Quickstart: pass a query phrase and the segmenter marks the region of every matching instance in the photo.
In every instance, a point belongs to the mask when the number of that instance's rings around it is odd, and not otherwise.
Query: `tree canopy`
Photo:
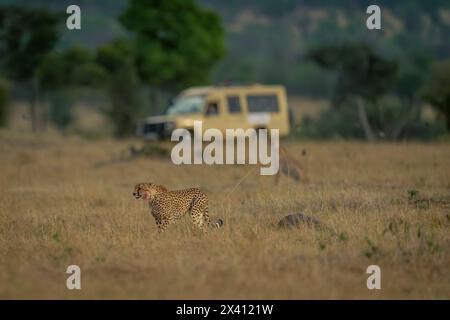
[[[374,52],[368,45],[363,43],[359,44],[327,45],[310,50],[307,57],[314,61],[322,67],[338,71],[338,79],[336,87],[336,95],[343,99],[349,95],[355,95],[372,100],[385,93],[392,87],[396,76],[397,68],[396,62],[388,60]]]
[[[445,116],[447,125],[447,129],[450,129],[450,60],[445,60],[440,62],[436,62],[431,69],[431,74],[428,82],[424,89],[424,98],[428,101],[441,112]]]
[[[393,85],[396,78],[397,68],[396,62],[388,60],[374,52],[369,46],[364,43],[357,44],[329,45],[321,46],[310,50],[305,56],[324,68],[338,71],[338,77],[334,91],[334,97],[335,105],[338,106],[350,100],[355,100],[360,123],[364,131],[367,140],[375,140],[375,134],[369,121],[365,106],[363,101],[374,101],[380,96],[386,93]]]
[[[158,0],[131,0],[120,18],[121,22],[134,36],[134,40],[136,59],[136,66],[142,81],[156,87],[167,88],[175,88],[207,82],[211,67],[224,55],[223,37],[224,32],[218,15],[214,12],[196,5],[193,0],[174,0],[170,1]]]
[[[46,9],[32,8],[28,8],[11,5],[0,8],[0,71],[5,74],[8,78],[18,82],[28,82],[30,85],[30,105],[31,125],[34,132],[38,131],[37,110],[37,104],[39,93],[39,82],[36,76],[36,72],[39,66],[45,57],[55,46],[59,40],[58,27],[59,15],[53,13]]]
[[[45,9],[41,9],[12,6],[5,6],[0,11],[0,66],[2,71],[10,78],[17,81],[26,81],[33,77],[37,68],[43,59],[55,46],[59,38],[58,27],[59,16]]]

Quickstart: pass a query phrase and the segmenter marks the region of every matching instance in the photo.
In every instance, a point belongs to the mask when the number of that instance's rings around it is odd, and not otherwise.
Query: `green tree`
[[[447,59],[443,61],[437,62],[433,65],[431,69],[430,76],[424,88],[423,93],[424,98],[443,114],[446,120],[447,128],[450,131],[450,60]]]
[[[9,90],[8,85],[5,80],[0,79],[0,127],[4,127],[7,125],[9,116],[9,107],[8,100]]]
[[[420,91],[424,84],[431,59],[426,53],[421,50],[416,49],[416,50],[402,56],[400,60],[399,69],[395,85],[395,93],[398,95],[404,107],[399,109],[406,111],[402,114],[399,114],[399,119],[393,128],[390,134],[393,140],[397,140],[406,129],[409,126],[414,122],[418,123],[420,114],[423,104],[421,98]]]
[[[58,32],[58,15],[52,13],[45,9],[28,8],[15,6],[5,6],[0,8],[0,69],[11,79],[15,81],[27,83],[30,88],[30,111],[32,128],[35,133],[38,129],[37,118],[37,103],[39,95],[39,82],[36,73],[38,67],[46,55],[53,49],[57,42],[59,37]]]
[[[73,118],[72,113],[73,99],[71,99],[71,91],[77,87],[102,87],[108,76],[103,67],[96,62],[94,54],[84,47],[74,46],[63,51],[50,53],[44,58],[38,69],[37,75],[43,92],[42,97],[49,103],[48,117],[58,128],[64,129],[72,122]]]
[[[98,49],[97,53],[96,62],[104,68],[108,74],[108,80],[106,85],[106,89],[110,98],[110,106],[105,110],[108,117],[114,125],[114,133],[116,137],[124,137],[135,133],[140,108],[139,95],[140,85],[134,62],[134,54],[132,45],[124,40],[114,40]]]
[[[336,45],[322,46],[312,49],[305,56],[324,68],[338,71],[338,76],[334,92],[334,100],[336,107],[343,103],[355,103],[360,124],[364,131],[365,136],[367,140],[372,141],[376,138],[371,125],[369,122],[366,109],[366,102],[377,103],[378,98],[389,90],[393,85],[397,70],[396,62],[387,60],[374,52],[370,47],[365,44],[346,44],[342,45]]]
[[[136,67],[142,82],[156,88],[168,90],[191,85],[197,85],[207,82],[212,67],[224,55],[224,47],[223,43],[224,33],[219,17],[216,13],[196,5],[193,0],[131,0],[120,18],[122,24],[134,35],[135,59]]]

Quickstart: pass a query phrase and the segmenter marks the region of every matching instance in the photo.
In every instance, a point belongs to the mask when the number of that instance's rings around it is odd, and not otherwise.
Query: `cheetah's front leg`
[[[168,225],[169,225],[169,221],[160,217],[155,217],[155,219],[157,227],[158,233],[160,233],[164,232]]]

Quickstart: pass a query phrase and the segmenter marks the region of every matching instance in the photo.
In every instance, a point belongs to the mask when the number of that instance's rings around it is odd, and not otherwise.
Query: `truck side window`
[[[219,110],[218,109],[218,103],[216,102],[209,102],[206,110],[205,115],[210,116],[214,115],[218,115]]]
[[[227,99],[229,113],[239,113],[241,112],[241,108],[239,96],[228,96]]]
[[[262,95],[248,95],[247,98],[248,110],[250,113],[255,112],[279,112],[279,110],[278,99],[276,95],[266,94]]]

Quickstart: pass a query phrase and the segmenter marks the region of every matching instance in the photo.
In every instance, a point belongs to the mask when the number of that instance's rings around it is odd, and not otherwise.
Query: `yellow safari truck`
[[[165,114],[146,118],[138,127],[137,134],[148,140],[170,138],[173,129],[182,128],[193,131],[194,121],[202,121],[203,130],[214,128],[221,130],[224,135],[226,129],[247,129],[251,128],[260,129],[279,129],[280,137],[287,136],[290,130],[290,122],[291,118],[287,103],[286,91],[284,87],[279,85],[261,85],[257,84],[245,86],[216,86],[188,88],[180,93],[167,108]]]

